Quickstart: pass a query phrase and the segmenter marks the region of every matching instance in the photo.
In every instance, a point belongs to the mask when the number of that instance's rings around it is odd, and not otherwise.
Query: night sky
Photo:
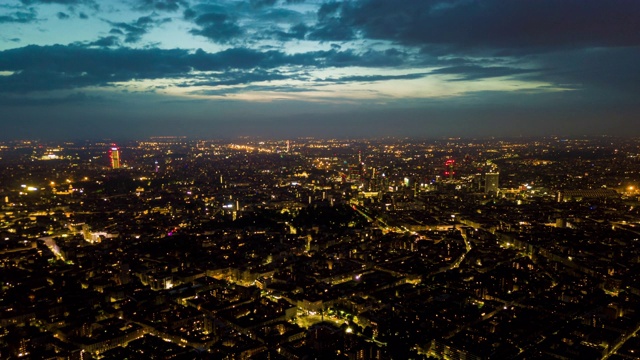
[[[300,0],[0,0],[0,139],[68,139],[101,138],[130,139],[151,136],[181,135],[215,138],[255,135],[279,138],[304,136],[325,137],[415,136],[420,137],[460,136],[465,137],[562,135],[640,135],[640,0],[362,0],[340,1]]]

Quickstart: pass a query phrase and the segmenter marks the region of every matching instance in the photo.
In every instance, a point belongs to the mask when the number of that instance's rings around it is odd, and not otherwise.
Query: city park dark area
[[[0,143],[0,359],[551,359],[638,359],[640,355],[640,285],[639,139],[607,137],[478,139],[458,138],[423,140],[403,138],[361,139],[267,139],[201,140],[182,137],[159,137],[136,141],[7,141]]]

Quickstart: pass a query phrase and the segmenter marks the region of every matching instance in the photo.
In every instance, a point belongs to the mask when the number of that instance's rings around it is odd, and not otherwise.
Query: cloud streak
[[[214,53],[210,53],[200,50],[194,52],[178,49],[169,50],[153,49],[107,48],[118,44],[116,37],[110,36],[85,45],[29,46],[0,52],[0,71],[9,71],[14,73],[8,76],[0,76],[0,92],[10,92],[25,93],[58,89],[69,89],[90,86],[107,86],[114,83],[138,79],[195,78],[194,84],[202,84],[201,77],[197,72],[227,72],[224,76],[227,80],[218,80],[210,82],[222,84],[228,82],[242,83],[267,80],[267,73],[273,79],[274,74],[266,71],[285,66],[300,66],[316,68],[360,66],[365,67],[393,66],[401,60],[396,53],[369,51],[360,53],[350,50],[340,51],[334,50],[289,54],[279,51],[262,51],[246,48],[234,48]],[[238,80],[241,71],[245,80]],[[282,80],[282,74],[275,77]]]
[[[37,16],[36,12],[32,9],[28,9],[28,11],[17,11],[4,15],[0,15],[0,24],[7,23],[29,23],[37,21]]]

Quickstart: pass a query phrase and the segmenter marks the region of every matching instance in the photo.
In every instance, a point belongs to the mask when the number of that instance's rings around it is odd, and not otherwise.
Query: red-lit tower
[[[444,173],[445,177],[449,178],[453,178],[455,174],[455,160],[453,159],[447,159],[445,163],[445,171]]]
[[[112,144],[112,146],[109,151],[109,155],[111,167],[113,169],[118,169],[121,167],[120,158],[120,151],[118,147],[114,144]]]

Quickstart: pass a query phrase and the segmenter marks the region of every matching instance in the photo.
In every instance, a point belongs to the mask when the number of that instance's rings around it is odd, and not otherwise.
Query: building
[[[485,193],[494,195],[498,192],[499,188],[499,173],[486,173],[485,176]]]
[[[118,147],[113,144],[109,151],[110,164],[112,169],[118,169],[121,167],[120,156],[120,151]]]
[[[363,174],[362,168],[361,164],[355,164],[353,165],[349,165],[349,180],[352,182],[357,182],[362,180]]]
[[[611,189],[587,189],[585,190],[561,190],[558,192],[557,199],[558,202],[576,201],[580,201],[584,199],[616,199],[620,197],[620,196],[615,190]]]
[[[450,179],[454,177],[455,173],[455,160],[453,159],[447,159],[445,163],[445,168],[444,175],[445,177]]]

